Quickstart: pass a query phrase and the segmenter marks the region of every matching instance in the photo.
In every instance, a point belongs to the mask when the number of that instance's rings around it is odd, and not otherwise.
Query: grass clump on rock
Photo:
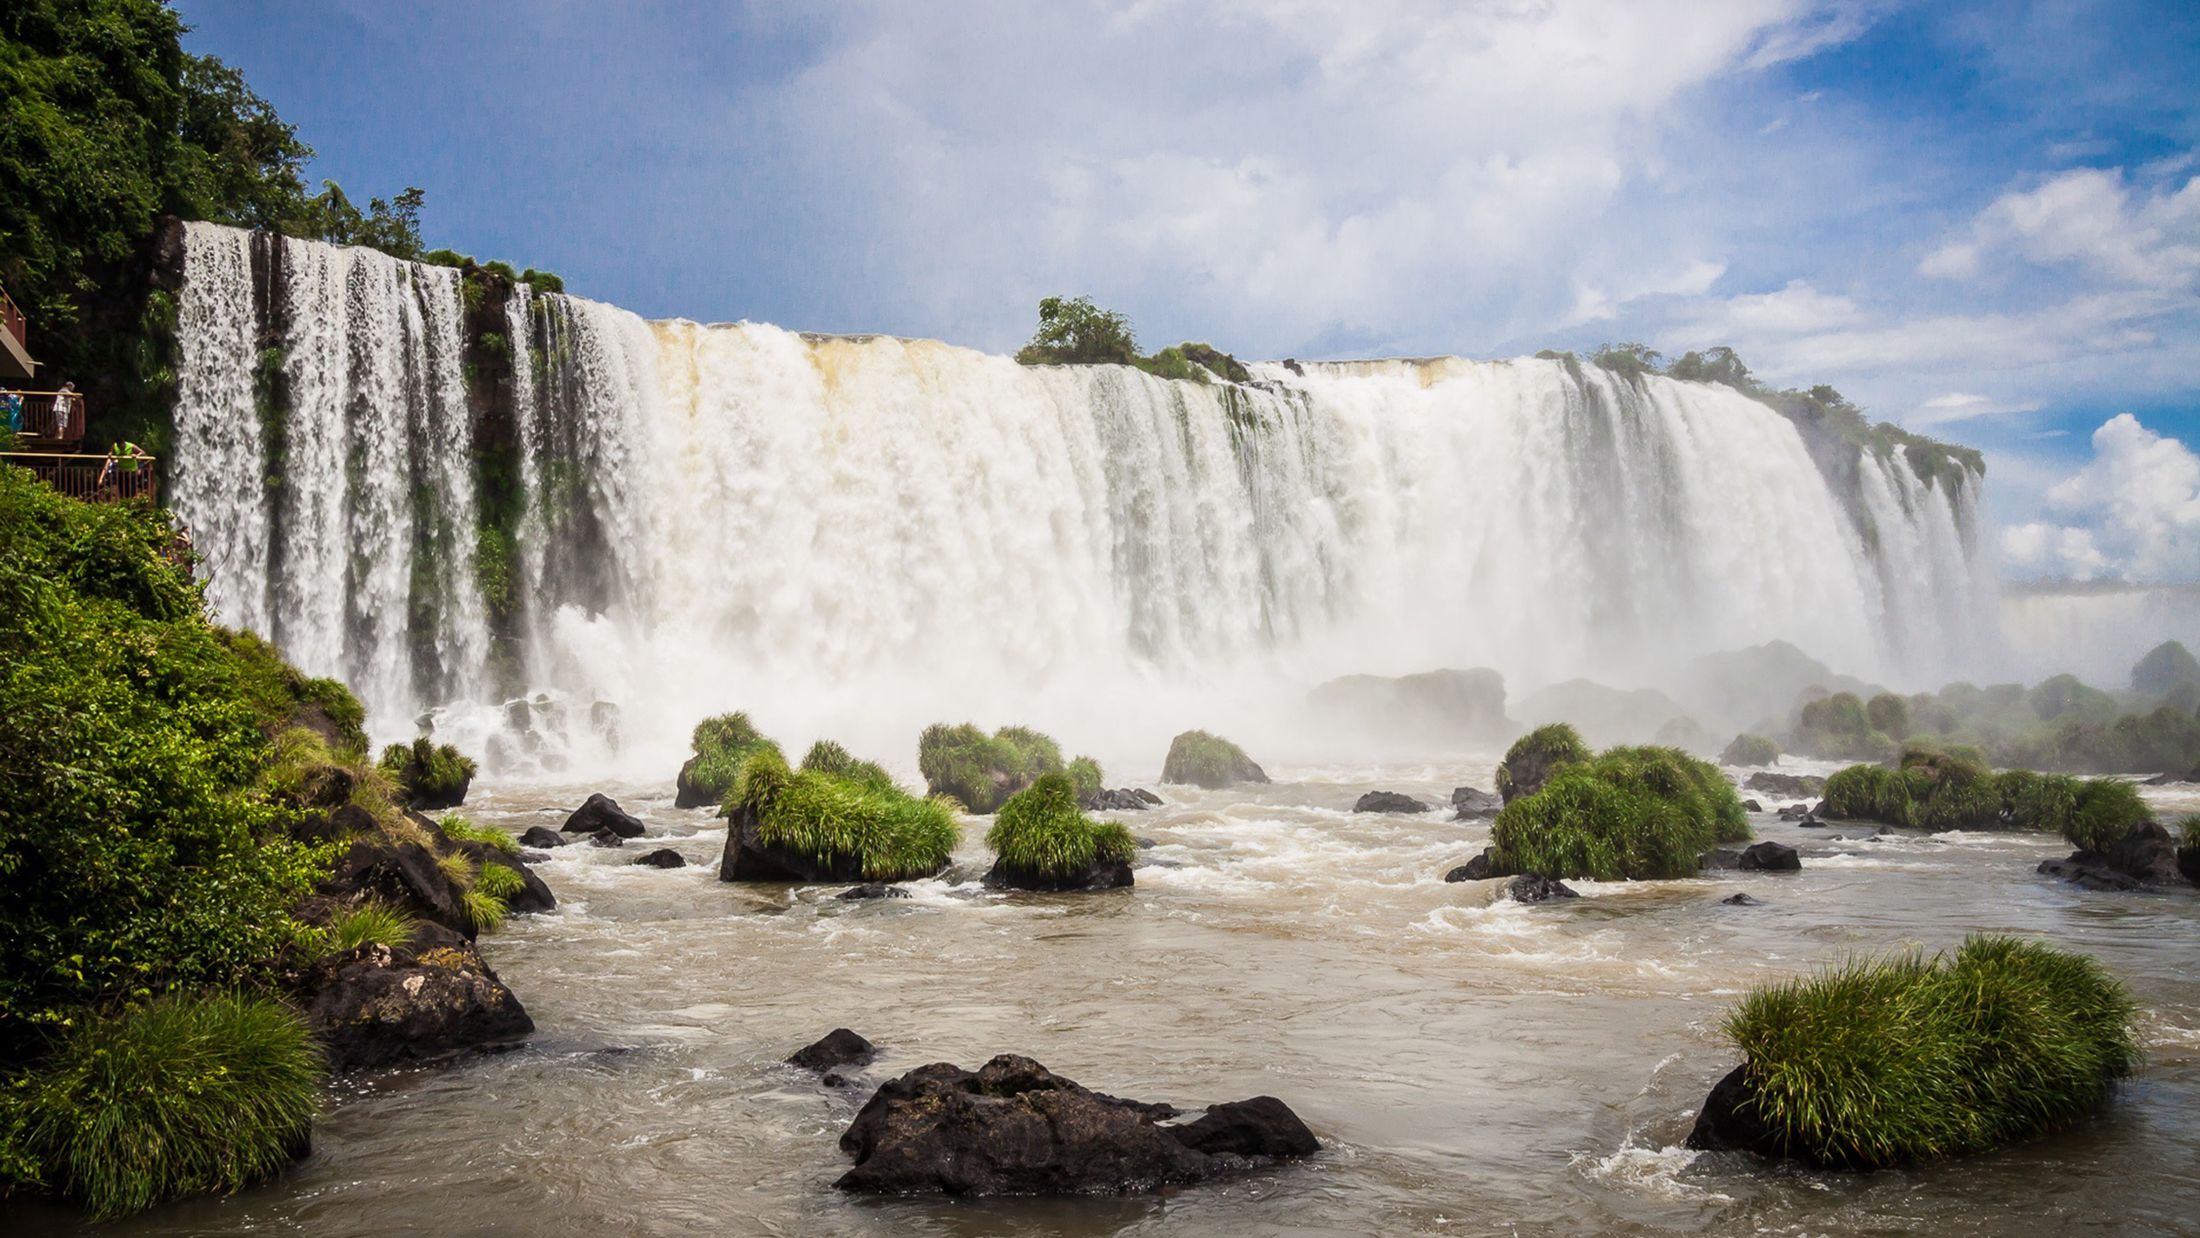
[[[1537,791],[1518,797],[1501,811],[1492,826],[1492,859],[1496,872],[1533,875],[1550,879],[1643,880],[1676,878],[1697,873],[1700,857],[1720,843],[1746,841],[1750,836],[1747,815],[1732,784],[1711,765],[1670,747],[1615,747],[1600,755],[1559,764]]]
[[[327,927],[329,946],[334,952],[347,953],[371,944],[392,947],[403,944],[412,937],[418,921],[406,911],[379,900],[370,900],[338,914]]]
[[[1538,727],[1514,742],[1497,768],[1495,779],[1499,793],[1506,803],[1539,790],[1551,774],[1562,765],[1589,760],[1593,754],[1576,729],[1565,723],[1552,723]]]
[[[95,1219],[122,1216],[186,1194],[234,1191],[273,1174],[303,1151],[319,1098],[322,1057],[301,1019],[281,1003],[254,996],[216,993],[167,999],[84,1022],[62,1040],[39,1074],[8,1094],[2,1111],[12,1143],[43,1167],[44,1185],[83,1202]]]
[[[897,881],[932,876],[945,868],[961,835],[952,803],[941,798],[919,799],[891,785],[816,769],[791,769],[775,747],[762,747],[749,756],[726,810],[731,823],[721,877],[727,880]]]
[[[767,747],[776,751],[776,744],[758,731],[745,712],[734,712],[704,719],[696,725],[691,736],[692,756],[680,769],[677,780],[676,806],[685,808],[718,805],[733,787],[748,756]]]
[[[1725,1033],[1747,1061],[1715,1089],[1690,1140],[1690,1147],[1742,1148],[1831,1168],[1867,1170],[1982,1152],[2048,1134],[2088,1115],[2138,1062],[2133,1002],[2120,983],[2088,957],[2005,936],[1972,936],[1955,953],[1928,959],[1913,953],[1850,964],[1817,976],[1761,988],[1743,999],[1726,1020]]]
[[[448,838],[457,841],[480,843],[509,855],[517,855],[520,850],[519,842],[507,831],[493,827],[476,824],[469,819],[456,813],[449,813],[438,819],[437,825]]]
[[[1175,737],[1165,758],[1162,782],[1195,785],[1210,789],[1217,789],[1241,782],[1265,783],[1269,780],[1264,770],[1233,742],[1203,730],[1190,730]]]
[[[1761,735],[1745,733],[1736,736],[1722,752],[1719,758],[1719,764],[1731,766],[1767,766],[1775,764],[1780,754],[1779,746],[1774,740]]]
[[[1067,772],[1046,774],[1002,805],[985,840],[998,859],[986,883],[1029,889],[1109,888],[1131,884],[1130,862],[1136,851],[1135,841],[1122,823],[1094,821],[1080,812],[1077,789]]]
[[[1007,798],[1028,786],[1040,776],[1064,769],[1060,748],[1052,738],[1025,726],[1004,726],[989,736],[974,724],[941,724],[929,725],[919,738],[918,764],[932,794],[950,796],[968,811],[980,815],[996,811]]]
[[[815,742],[802,761],[801,768],[807,771],[821,772],[851,779],[878,788],[893,789],[893,780],[884,768],[876,763],[855,758],[846,748],[835,741],[822,739]]]
[[[378,768],[396,785],[399,800],[416,809],[435,809],[455,807],[463,803],[470,783],[477,771],[475,762],[450,745],[435,745],[424,735],[409,744],[394,744],[384,748]]]
[[[2133,784],[2112,778],[2088,779],[2023,770],[1990,773],[1979,751],[1958,746],[1946,750],[1914,745],[1904,752],[1899,768],[1868,765],[1850,766],[1829,777],[1824,793],[1826,815],[1839,819],[1876,821],[1897,826],[1939,831],[2004,828],[2059,833],[2083,851],[2106,851],[2152,815]]]

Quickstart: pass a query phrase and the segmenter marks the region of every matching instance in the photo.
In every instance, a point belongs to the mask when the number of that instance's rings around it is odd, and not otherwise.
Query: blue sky
[[[1778,383],[1831,382],[1878,416],[1986,449],[1996,537],[2010,575],[2200,579],[2200,318],[2200,5],[1810,3],[1805,0],[1559,0],[1467,5],[1402,0],[908,5],[185,3],[188,46],[234,63],[320,153],[315,168],[361,199],[422,185],[429,242],[562,272],[570,289],[653,315],[931,336],[1000,351],[1022,341],[1039,296],[1081,291],[1132,316],[1148,346],[1192,337],[1253,357],[1452,353],[1484,357],[1636,339],[1673,352],[1725,342]]]

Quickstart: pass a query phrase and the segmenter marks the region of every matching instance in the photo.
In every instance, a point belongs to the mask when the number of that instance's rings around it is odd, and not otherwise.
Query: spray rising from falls
[[[1829,484],[1795,426],[1762,404],[1722,387],[1619,375],[1564,360],[1257,365],[1251,384],[1169,382],[1123,367],[1036,368],[931,341],[805,336],[766,326],[653,323],[596,302],[499,283],[494,305],[454,271],[195,224],[185,238],[176,506],[208,557],[220,616],[271,634],[301,665],[352,681],[384,734],[408,735],[423,710],[462,730],[469,703],[511,732],[498,746],[507,763],[556,760],[559,734],[591,745],[616,731],[660,757],[701,713],[747,706],[783,733],[899,736],[945,716],[1169,733],[1198,721],[1337,674],[1487,665],[1532,682],[1583,674],[1632,683],[1693,654],[1787,638],[1843,670],[1894,678],[1966,664],[1991,624],[1991,588],[1974,548],[1976,485],[1928,484],[1897,458],[1862,452],[1853,486]]]

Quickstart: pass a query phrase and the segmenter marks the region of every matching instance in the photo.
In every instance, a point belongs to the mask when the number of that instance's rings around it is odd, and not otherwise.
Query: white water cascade
[[[468,421],[457,273],[312,243],[280,242],[279,313],[255,289],[246,234],[194,225],[186,241],[175,505],[207,553],[220,617],[268,632],[309,671],[344,674],[368,701],[379,733],[402,739],[424,709],[462,731],[468,702],[528,735],[502,745],[511,764],[548,757],[539,733],[610,734],[659,763],[701,714],[744,707],[791,742],[820,732],[905,747],[926,721],[1032,721],[1098,748],[1134,728],[1146,743],[1208,718],[1272,719],[1274,705],[1333,675],[1487,665],[1526,685],[1577,675],[1636,684],[1695,654],[1785,638],[1850,674],[1940,681],[1991,645],[1993,584],[1974,550],[1976,481],[1952,494],[1866,452],[1857,495],[1837,495],[1788,420],[1732,390],[1540,359],[1257,365],[1252,384],[1169,382],[1121,367],[1036,368],[941,343],[880,337],[811,337],[768,326],[650,322],[608,305],[519,288],[503,308],[521,507],[509,561],[511,658],[499,662],[475,557],[479,427]],[[277,434],[254,411],[255,323],[276,323],[288,404]]]

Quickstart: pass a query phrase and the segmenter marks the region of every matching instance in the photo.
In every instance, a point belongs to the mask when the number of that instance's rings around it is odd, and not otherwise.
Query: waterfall
[[[1640,684],[1695,654],[1787,639],[1849,674],[1934,684],[1991,648],[1994,585],[1976,546],[1976,486],[1923,481],[1904,461],[1863,452],[1854,494],[1836,493],[1791,422],[1727,387],[1616,375],[1561,358],[1254,365],[1251,384],[1170,382],[1124,367],[1034,367],[929,340],[807,336],[767,325],[648,321],[609,305],[517,285],[492,316],[511,360],[501,412],[468,403],[466,293],[456,272],[313,243],[280,241],[278,293],[255,294],[246,234],[194,225],[187,238],[176,504],[208,555],[219,617],[269,632],[308,670],[345,675],[368,701],[378,733],[402,738],[422,711],[523,765],[610,735],[672,748],[701,713],[747,707],[787,733],[900,736],[940,717],[1173,730],[1236,708],[1249,716],[1334,674],[1491,665],[1525,686],[1577,675]],[[509,421],[516,503],[500,651],[474,563],[491,497],[479,491],[498,416]],[[252,408],[255,330],[281,340],[287,406],[264,426]]]

